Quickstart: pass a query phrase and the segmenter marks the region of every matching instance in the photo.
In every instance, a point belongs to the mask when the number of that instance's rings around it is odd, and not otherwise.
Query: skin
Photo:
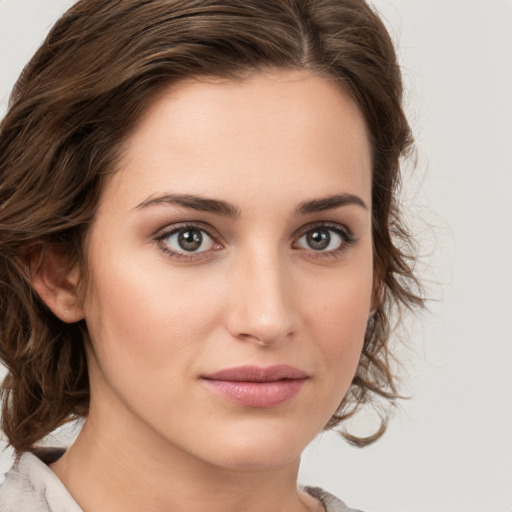
[[[318,502],[296,489],[301,451],[322,429],[341,402],[356,371],[372,303],[371,170],[370,149],[362,116],[349,96],[333,83],[302,71],[277,71],[253,76],[242,83],[206,79],[183,82],[159,97],[130,135],[118,171],[107,181],[95,220],[88,234],[88,257],[91,285],[83,302],[74,293],[79,268],[55,279],[51,252],[47,255],[38,289],[57,315],[67,321],[85,318],[92,339],[88,352],[91,394],[90,414],[76,442],[52,468],[85,512],[107,511],[287,511],[322,510]],[[244,407],[212,392],[200,377],[206,373],[247,364],[265,367],[285,363],[306,372],[308,377],[298,396],[273,408]],[[166,203],[146,204],[162,194],[189,194],[226,201],[240,211],[237,218]],[[187,222],[210,231],[213,241],[204,234],[200,252],[185,253],[173,237],[155,241],[163,232]],[[335,194],[352,194],[362,202],[305,214],[296,211],[299,204]],[[332,239],[328,250],[312,249],[307,236],[319,223]],[[332,227],[351,232],[352,244],[336,234]],[[169,249],[187,254],[189,259],[168,254]]]

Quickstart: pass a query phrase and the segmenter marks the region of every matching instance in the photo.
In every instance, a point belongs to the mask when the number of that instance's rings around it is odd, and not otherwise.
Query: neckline
[[[83,512],[64,485],[55,473],[50,469],[49,465],[59,459],[66,452],[66,448],[62,447],[53,447],[39,446],[34,448],[29,452],[25,452],[18,457],[17,462],[18,470],[28,478],[35,489],[46,492],[49,509],[56,512]],[[297,487],[317,500],[322,505],[326,512],[332,509],[333,505],[341,505],[347,507],[343,502],[320,487],[303,485]],[[61,503],[65,503],[66,508],[62,508]]]

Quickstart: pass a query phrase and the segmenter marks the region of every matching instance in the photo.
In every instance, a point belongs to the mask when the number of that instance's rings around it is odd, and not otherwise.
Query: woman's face
[[[277,72],[255,76],[242,83],[219,81],[190,81],[171,88],[155,102],[130,136],[117,173],[108,180],[87,242],[92,285],[83,307],[92,342],[89,352],[91,391],[90,424],[116,432],[157,455],[169,453],[223,467],[243,469],[277,467],[297,460],[302,450],[325,425],[342,400],[356,371],[372,301],[371,172],[370,150],[363,119],[352,100],[334,84],[303,72]]]

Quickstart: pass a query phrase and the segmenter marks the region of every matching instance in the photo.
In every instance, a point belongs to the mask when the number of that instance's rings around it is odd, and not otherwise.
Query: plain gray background
[[[426,257],[420,269],[433,299],[428,313],[409,323],[409,350],[402,350],[402,360],[407,373],[405,391],[414,397],[402,403],[383,439],[363,450],[350,447],[331,432],[322,436],[306,451],[300,477],[302,482],[321,485],[344,499],[348,504],[372,512],[475,512],[512,511],[512,178],[512,3],[508,0],[376,0],[372,2],[385,19],[398,46],[407,88],[407,109],[417,141],[418,161],[415,172],[406,171],[404,204]],[[25,62],[29,59],[53,22],[72,2],[68,0],[0,0],[0,115],[4,114],[10,89]],[[366,429],[368,420],[361,420],[359,425]]]

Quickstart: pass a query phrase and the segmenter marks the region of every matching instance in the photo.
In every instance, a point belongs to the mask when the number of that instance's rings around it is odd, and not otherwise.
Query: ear
[[[63,247],[56,244],[42,244],[33,247],[28,251],[26,259],[30,278],[33,286],[43,301],[60,320],[67,323],[74,323],[84,318],[83,309],[77,291],[80,274],[78,263],[71,265],[69,254]]]

